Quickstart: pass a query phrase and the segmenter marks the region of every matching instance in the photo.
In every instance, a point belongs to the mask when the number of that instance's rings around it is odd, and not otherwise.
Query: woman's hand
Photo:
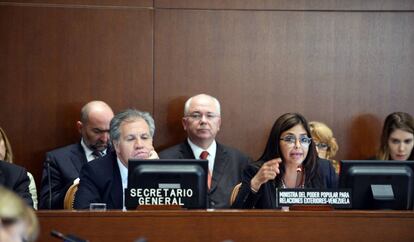
[[[282,160],[280,159],[282,158],[277,158],[268,161],[264,163],[256,174],[251,180],[250,186],[253,191],[257,191],[260,189],[261,185],[267,182],[267,181],[275,179],[278,173],[279,174],[280,173],[279,169],[279,165]]]

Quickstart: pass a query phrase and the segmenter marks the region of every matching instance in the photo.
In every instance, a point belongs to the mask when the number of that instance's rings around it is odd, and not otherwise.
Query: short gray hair
[[[221,115],[221,110],[220,103],[217,98],[214,97],[210,95],[206,94],[199,94],[194,96],[193,96],[188,99],[185,103],[184,108],[184,116],[188,115],[189,110],[191,102],[193,98],[201,96],[205,96],[211,98],[216,106],[217,110],[219,115]]]
[[[119,139],[121,134],[120,133],[120,127],[123,122],[129,122],[134,121],[138,119],[142,119],[148,124],[151,137],[153,138],[154,137],[155,129],[155,124],[154,120],[150,114],[151,113],[141,111],[134,109],[127,109],[115,115],[112,119],[110,123],[110,137],[112,142],[120,140]]]

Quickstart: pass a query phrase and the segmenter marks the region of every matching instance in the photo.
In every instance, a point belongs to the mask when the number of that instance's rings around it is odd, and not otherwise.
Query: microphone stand
[[[49,157],[46,158],[47,170],[48,182],[49,190],[48,188],[49,192],[48,190],[49,194],[49,198],[48,201],[49,209],[52,209],[52,194],[51,179],[50,164],[51,162]]]

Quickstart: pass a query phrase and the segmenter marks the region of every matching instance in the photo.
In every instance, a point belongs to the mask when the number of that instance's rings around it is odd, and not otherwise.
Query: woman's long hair
[[[381,137],[381,141],[380,148],[377,154],[377,159],[384,160],[390,160],[390,153],[388,143],[389,138],[392,132],[398,129],[414,134],[414,122],[413,118],[410,114],[403,112],[395,112],[388,115],[385,119]],[[414,153],[412,150],[408,160],[414,160]]]
[[[281,180],[285,173],[285,169],[284,158],[280,148],[280,142],[281,134],[285,131],[299,124],[303,126],[307,133],[307,137],[311,137],[311,133],[307,121],[301,114],[297,113],[286,113],[279,117],[275,122],[272,128],[264,151],[262,155],[258,161],[262,164],[267,161],[273,159],[281,157],[283,162],[279,165],[280,173],[275,179],[276,185],[278,188],[281,184]],[[302,164],[305,175],[305,187],[312,187],[319,186],[321,183],[320,177],[318,171],[317,153],[314,142],[312,141],[309,147],[308,153],[305,159]]]
[[[10,143],[4,130],[0,127],[0,140],[2,140],[4,141],[5,149],[5,158],[4,156],[3,160],[6,161],[10,163],[13,163],[13,154]]]

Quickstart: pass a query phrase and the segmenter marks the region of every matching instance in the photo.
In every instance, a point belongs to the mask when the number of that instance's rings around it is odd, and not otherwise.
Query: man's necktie
[[[212,176],[210,170],[211,169],[208,169],[208,173],[207,184],[209,190],[211,188],[211,184]],[[201,151],[200,158],[200,159],[204,159],[203,160],[207,159],[207,158],[209,154],[207,151],[203,151],[202,153]]]
[[[95,158],[95,159],[99,158],[103,156],[101,152],[97,150],[94,150],[92,153],[92,154]]]

